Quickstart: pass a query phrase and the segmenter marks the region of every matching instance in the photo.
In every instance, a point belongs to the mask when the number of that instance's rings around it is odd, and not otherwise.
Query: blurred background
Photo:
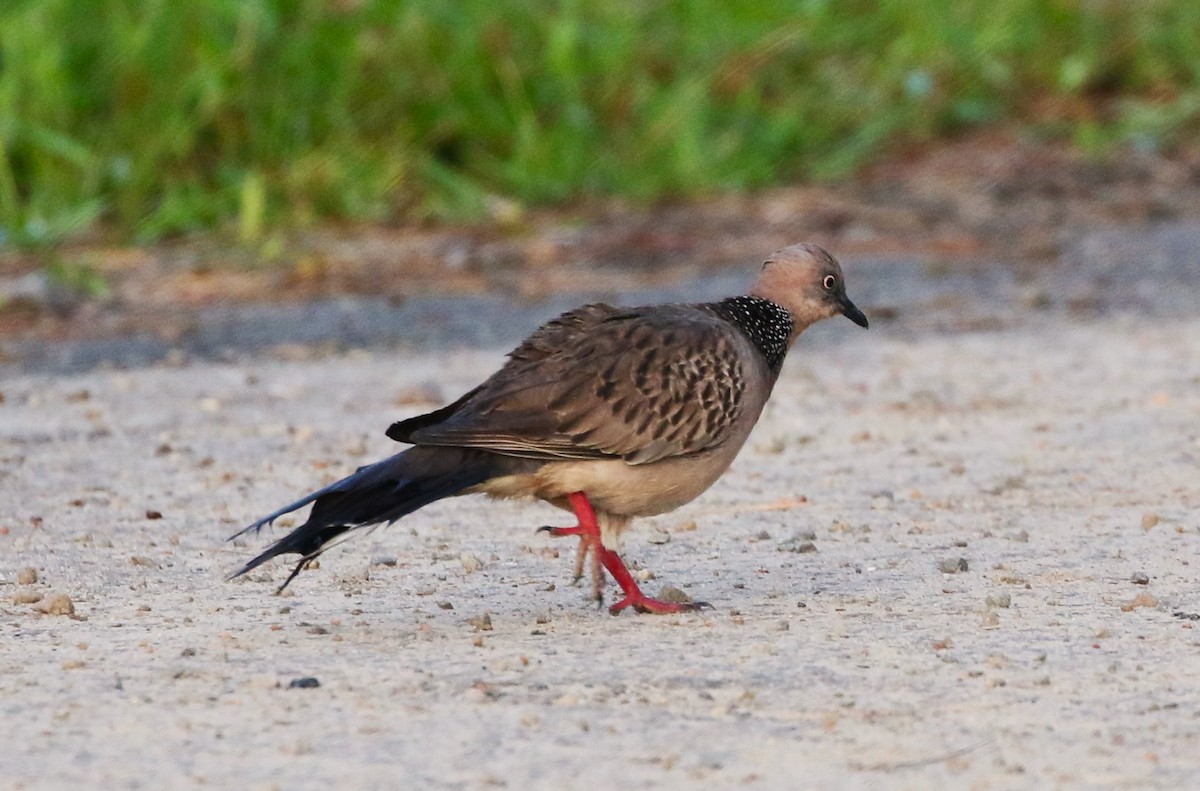
[[[45,345],[81,338],[153,337],[163,349],[237,317],[236,305],[303,304],[351,295],[384,301],[377,315],[421,295],[495,295],[534,300],[565,293],[637,293],[758,260],[780,245],[813,238],[844,256],[916,260],[927,270],[987,260],[1025,269],[1062,263],[1087,230],[1189,220],[1200,214],[1200,5],[1192,0],[1041,0],[720,2],[466,0],[450,3],[337,0],[92,0],[5,0],[0,5],[0,355],[20,359],[32,338]],[[263,343],[291,338],[272,329]]]

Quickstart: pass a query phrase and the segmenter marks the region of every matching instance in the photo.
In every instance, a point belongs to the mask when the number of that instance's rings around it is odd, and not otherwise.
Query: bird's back
[[[506,364],[483,384],[447,408],[393,425],[388,436],[415,444],[481,448],[499,453],[549,460],[617,458],[634,465],[698,453],[723,443],[749,407],[755,418],[773,382],[774,372],[749,338],[713,305],[671,305],[626,309],[596,303],[571,311],[543,325],[511,353]]]

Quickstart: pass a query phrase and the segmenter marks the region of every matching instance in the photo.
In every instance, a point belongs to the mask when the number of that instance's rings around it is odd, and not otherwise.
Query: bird
[[[297,554],[301,557],[277,591],[281,593],[312,560],[356,531],[394,521],[446,497],[480,493],[496,498],[534,498],[575,513],[574,526],[538,528],[554,537],[578,536],[575,577],[578,582],[590,557],[592,596],[602,603],[605,569],[621,589],[621,598],[610,606],[609,612],[676,613],[711,606],[704,602],[663,600],[645,596],[614,546],[633,518],[667,513],[698,497],[727,470],[754,427],[778,378],[786,355],[806,327],[839,314],[867,329],[868,318],[848,297],[840,263],[821,246],[806,243],[786,247],[767,258],[747,293],[713,302],[627,307],[598,303],[583,305],[544,323],[508,354],[506,362],[484,382],[443,408],[392,423],[386,436],[411,446],[306,496],[250,524],[229,539],[257,533],[282,516],[312,504],[306,521],[243,565],[230,578],[243,575],[278,555]]]

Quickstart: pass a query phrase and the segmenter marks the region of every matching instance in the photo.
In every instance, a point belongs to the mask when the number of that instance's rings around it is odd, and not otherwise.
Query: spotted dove
[[[695,609],[704,603],[661,601],[645,596],[613,547],[633,517],[667,513],[699,496],[727,469],[752,430],[772,390],[787,352],[804,328],[840,313],[865,328],[868,319],[847,297],[840,265],[828,252],[814,244],[800,244],[775,252],[764,264],[749,293],[715,302],[626,308],[590,303],[543,324],[512,352],[502,368],[477,387],[442,409],[393,423],[386,435],[413,447],[366,467],[257,521],[237,534],[255,533],[282,515],[312,504],[307,521],[244,565],[233,576],[244,574],[277,555],[294,553],[302,556],[279,590],[287,586],[304,566],[354,529],[394,521],[440,498],[479,492],[495,497],[533,497],[575,512],[577,526],[544,529],[556,536],[580,536],[576,578],[590,552],[595,598],[601,598],[604,567],[622,588],[623,597],[609,608],[614,615],[626,608],[658,613]]]

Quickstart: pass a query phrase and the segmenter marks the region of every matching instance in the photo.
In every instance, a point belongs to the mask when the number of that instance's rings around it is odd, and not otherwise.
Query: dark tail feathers
[[[246,573],[278,555],[293,553],[303,556],[277,591],[283,591],[306,564],[326,550],[333,540],[354,529],[384,523],[389,524],[414,511],[437,500],[454,495],[493,476],[488,457],[480,453],[448,448],[417,447],[409,449],[382,461],[360,468],[353,474],[274,512],[235,534],[230,539],[257,532],[281,516],[314,503],[306,522],[273,544],[230,576],[231,579]]]

